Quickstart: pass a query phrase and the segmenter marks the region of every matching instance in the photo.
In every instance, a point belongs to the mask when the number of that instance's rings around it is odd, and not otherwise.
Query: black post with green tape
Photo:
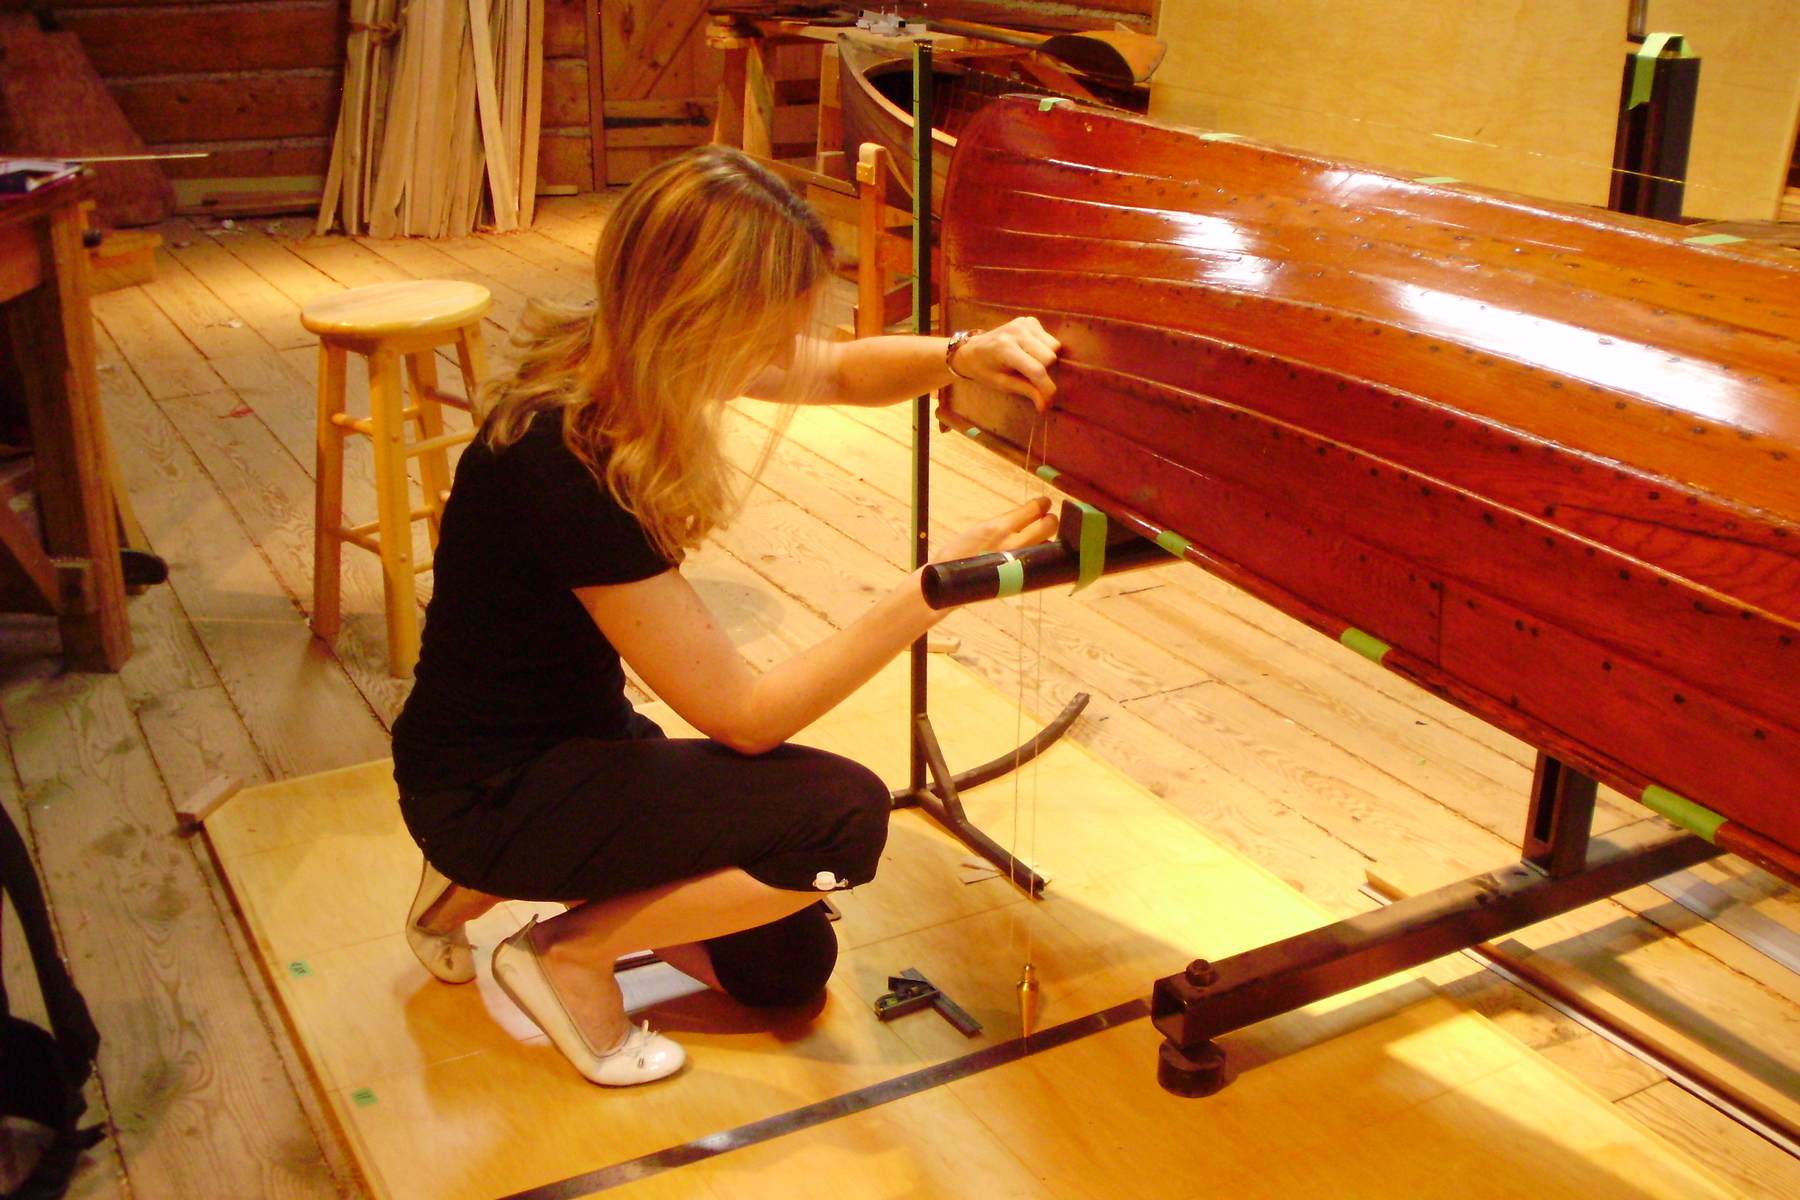
[[[931,265],[933,175],[933,61],[930,41],[915,42],[913,65],[913,327],[916,334],[930,336],[933,285]],[[923,568],[929,560],[929,486],[931,395],[918,396],[913,402],[912,487],[912,568]],[[911,752],[909,782],[913,792],[923,792],[927,785],[927,755],[918,731],[918,721],[928,715],[927,640],[922,636],[912,645],[910,656]]]
[[[1013,551],[991,553],[927,566],[922,577],[923,596],[930,607],[941,610],[987,599],[1002,598],[1064,584],[1075,584],[1078,591],[1100,576],[1171,562],[1170,549],[1108,522],[1104,513],[1078,501],[1066,500],[1059,519],[1059,536],[1054,541]]]

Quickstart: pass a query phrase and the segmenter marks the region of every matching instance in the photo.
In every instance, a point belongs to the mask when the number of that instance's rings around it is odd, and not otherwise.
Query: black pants
[[[886,787],[865,767],[821,751],[787,745],[752,758],[710,741],[665,738],[652,722],[640,718],[639,736],[627,741],[571,739],[480,787],[400,797],[407,825],[432,865],[457,884],[511,899],[567,901],[606,899],[736,866],[772,888],[827,892],[873,879],[886,838],[889,803]],[[747,1005],[783,1005],[807,1002],[822,989],[836,961],[836,942],[821,905],[812,905],[777,922],[707,940],[714,968],[728,993]]]

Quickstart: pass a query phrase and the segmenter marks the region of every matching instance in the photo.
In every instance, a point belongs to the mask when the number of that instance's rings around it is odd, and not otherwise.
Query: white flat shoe
[[[470,982],[477,977],[472,948],[462,925],[447,934],[434,933],[422,927],[420,923],[430,909],[455,885],[427,862],[423,866],[419,887],[408,915],[405,932],[407,943],[421,963],[433,976],[446,983],[457,984]]]
[[[596,1050],[568,1012],[550,980],[532,944],[530,935],[538,920],[534,917],[523,928],[496,947],[491,961],[495,981],[512,1002],[528,1016],[587,1080],[605,1086],[619,1087],[651,1082],[676,1073],[686,1062],[685,1052],[678,1043],[649,1029],[649,1025],[630,1026],[620,1045],[605,1053]]]

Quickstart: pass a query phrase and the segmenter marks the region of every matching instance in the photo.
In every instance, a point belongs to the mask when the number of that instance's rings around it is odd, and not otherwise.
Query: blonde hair
[[[496,450],[516,442],[540,412],[559,415],[564,442],[639,522],[659,550],[673,561],[727,521],[743,498],[720,440],[725,405],[762,369],[789,355],[832,268],[832,244],[816,213],[778,177],[736,149],[706,145],[654,167],[629,188],[607,220],[595,254],[596,304],[591,308],[533,302],[515,335],[516,369],[486,388],[484,438]],[[797,385],[811,374],[798,362],[787,373]]]

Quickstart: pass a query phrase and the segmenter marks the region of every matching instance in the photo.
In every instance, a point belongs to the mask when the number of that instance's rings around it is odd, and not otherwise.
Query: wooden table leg
[[[774,82],[771,75],[768,44],[760,38],[752,42],[747,52],[746,69],[744,79],[742,148],[748,153],[764,158],[774,158]]]
[[[715,144],[743,147],[744,100],[746,83],[748,50],[744,48],[729,48],[724,51],[724,64],[718,94],[718,100],[712,140]]]
[[[887,274],[881,265],[881,242],[885,234],[884,222],[888,181],[887,150],[877,143],[863,143],[859,149],[859,160],[856,167],[860,210],[857,275],[858,293],[855,320],[855,333],[858,338],[881,335],[886,329]]]
[[[107,470],[106,446],[95,371],[93,327],[84,284],[85,257],[77,208],[52,214],[48,229],[48,259],[55,269],[44,285],[17,298],[9,307],[8,318],[24,381],[39,482],[38,495],[46,549],[53,558],[66,560],[64,603],[59,618],[66,661],[73,670],[117,671],[130,656],[132,647],[121,567],[116,508]]]
[[[820,88],[814,169],[819,173],[842,179],[851,178],[845,161],[841,99],[841,63],[838,48],[835,44],[824,47],[820,62]]]

